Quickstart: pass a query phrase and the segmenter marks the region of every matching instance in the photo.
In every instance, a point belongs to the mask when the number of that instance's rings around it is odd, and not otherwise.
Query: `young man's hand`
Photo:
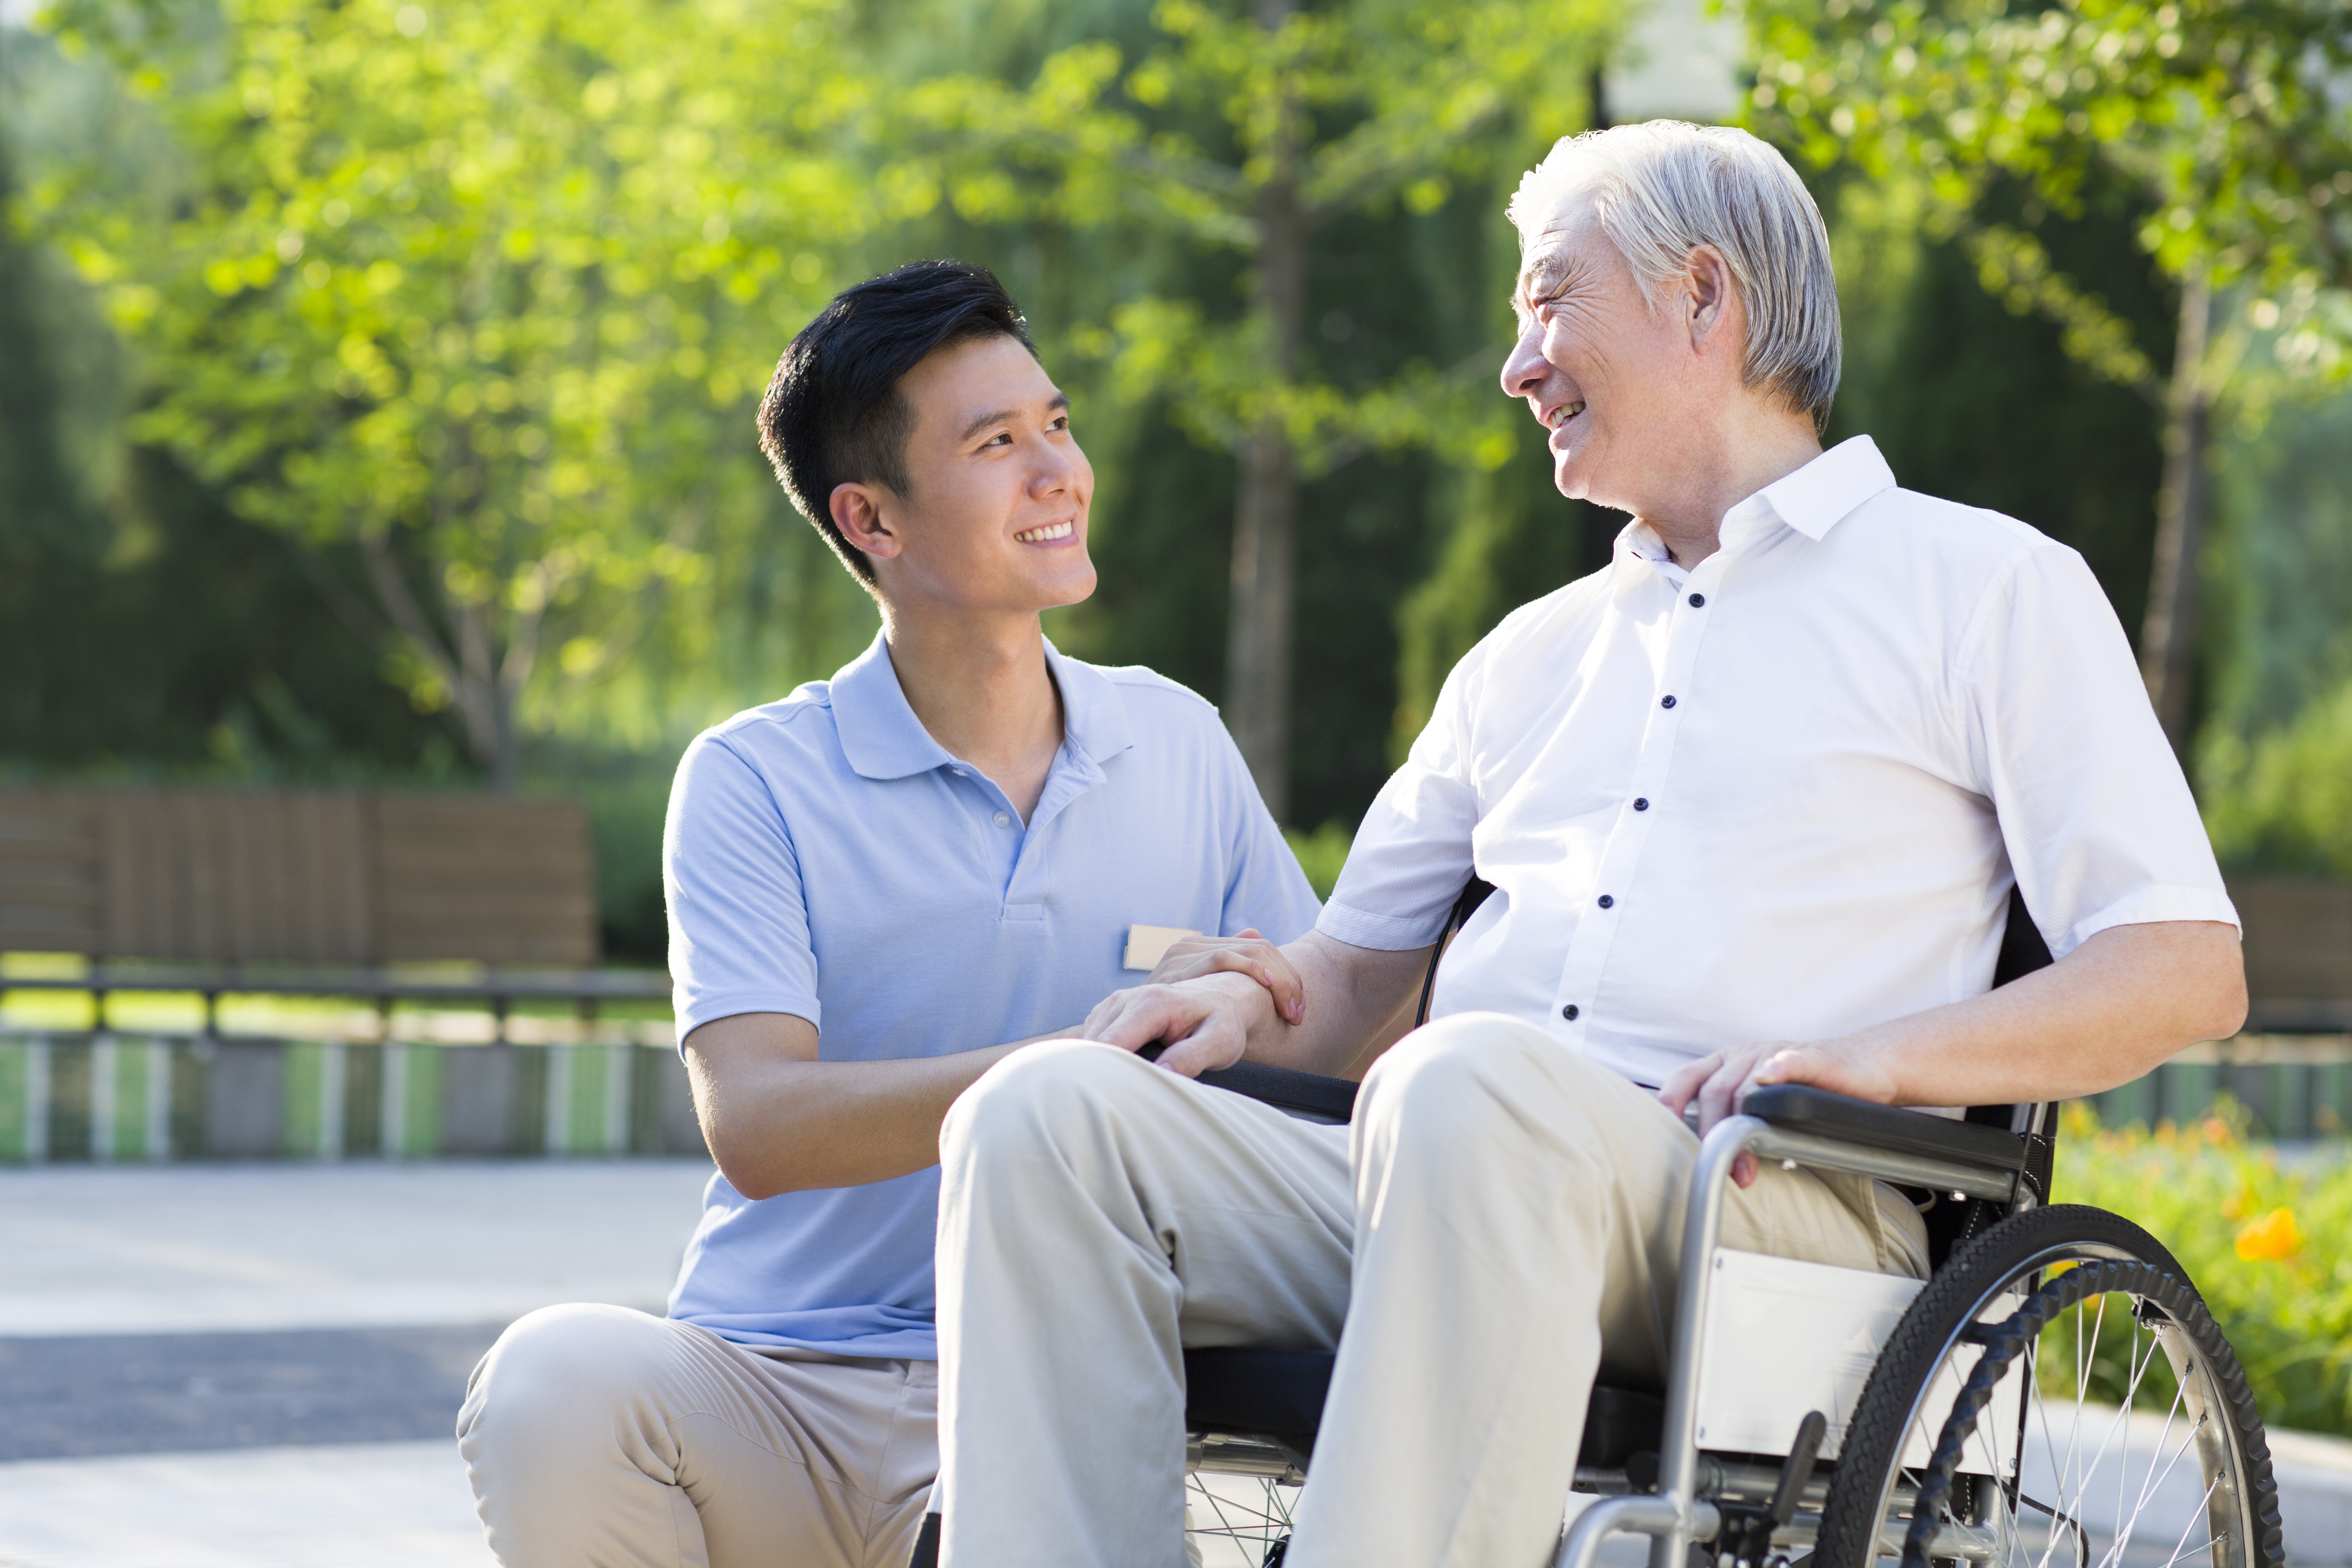
[[[1231,1066],[1242,1058],[1253,1026],[1275,1021],[1274,1002],[1267,987],[1243,973],[1215,973],[1173,984],[1148,984],[1113,994],[1094,1008],[1080,1033],[1082,1037],[1134,1051],[1155,1043],[1166,1043],[1157,1064],[1188,1077]]]
[[[1268,991],[1283,1020],[1297,1026],[1305,1016],[1304,986],[1295,967],[1278,947],[1252,927],[1230,938],[1196,936],[1182,938],[1169,948],[1147,979],[1146,985],[1171,984],[1220,973],[1234,973],[1251,976]]]

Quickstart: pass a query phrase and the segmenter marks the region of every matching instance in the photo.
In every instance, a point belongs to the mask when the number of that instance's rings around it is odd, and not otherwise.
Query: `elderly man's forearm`
[[[1979,997],[1856,1032],[1830,1048],[1876,1056],[1895,1077],[1897,1104],[1938,1105],[2052,1100],[2103,1091],[2142,1076],[2192,1043],[2231,1036],[2242,1026],[2248,1002],[2236,930],[2219,922],[2179,921],[2121,926],[2095,934],[2060,963]]]
[[[1359,1078],[1379,1053],[1412,1023],[1410,1016],[1399,1020],[1400,1010],[1409,1005],[1427,968],[1431,949],[1393,952],[1354,947],[1315,931],[1283,950],[1298,973],[1307,1004],[1304,1022],[1294,1026],[1280,1020],[1267,1005],[1252,1022],[1246,1053],[1250,1059],[1333,1076]]]

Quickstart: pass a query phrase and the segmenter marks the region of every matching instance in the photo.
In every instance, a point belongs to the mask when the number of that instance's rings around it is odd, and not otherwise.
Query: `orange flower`
[[[2304,1239],[2291,1210],[2281,1206],[2241,1227],[2235,1240],[2235,1252],[2241,1259],[2251,1262],[2281,1260],[2300,1251]]]

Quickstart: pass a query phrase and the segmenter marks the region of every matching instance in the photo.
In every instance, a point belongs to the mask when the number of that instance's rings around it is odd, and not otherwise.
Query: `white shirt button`
[[[1000,827],[1005,827],[1010,826],[1011,818],[1009,815],[1001,811],[994,814],[993,819],[994,825]]]

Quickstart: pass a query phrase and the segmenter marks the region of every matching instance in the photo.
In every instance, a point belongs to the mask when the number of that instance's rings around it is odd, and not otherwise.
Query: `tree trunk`
[[[1268,417],[1243,443],[1233,540],[1225,719],[1269,810],[1278,822],[1287,816],[1287,774],[1298,476],[1296,456],[1280,418]],[[1265,370],[1274,386],[1286,385],[1295,371],[1305,307],[1306,226],[1297,192],[1297,104],[1284,104],[1275,153],[1276,170],[1255,203],[1261,235],[1253,305],[1267,331],[1269,354]],[[1279,29],[1295,8],[1292,0],[1259,0],[1258,21],[1269,34]]]
[[[2202,372],[2211,309],[2209,285],[2200,274],[2184,279],[2175,367],[2168,387],[2164,439],[2166,464],[2158,501],[2154,564],[2139,650],[2141,669],[2153,707],[2177,754],[2185,754],[2188,743],[2197,637],[2199,569],[2209,491],[2206,457],[2211,412]]]
[[[1282,429],[1270,422],[1244,443],[1233,547],[1225,712],[1229,727],[1270,811],[1279,822],[1287,814],[1286,784],[1297,485],[1294,456]]]

